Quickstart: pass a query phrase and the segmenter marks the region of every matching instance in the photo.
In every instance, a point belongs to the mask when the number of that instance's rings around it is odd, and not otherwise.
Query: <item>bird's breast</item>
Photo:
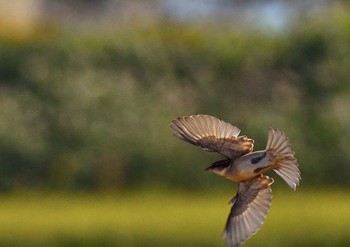
[[[264,151],[259,151],[251,153],[250,153],[240,157],[235,160],[229,172],[227,177],[232,180],[238,182],[244,181],[255,177],[264,171],[265,171],[270,168],[270,164],[268,154]]]

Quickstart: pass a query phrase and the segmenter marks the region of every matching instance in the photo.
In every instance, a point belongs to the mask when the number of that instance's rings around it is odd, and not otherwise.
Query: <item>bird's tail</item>
[[[293,189],[295,190],[297,185],[299,185],[299,180],[301,179],[300,172],[297,161],[292,150],[287,138],[283,132],[270,128],[269,131],[268,139],[267,143],[266,150],[272,158],[273,168],[276,173]]]

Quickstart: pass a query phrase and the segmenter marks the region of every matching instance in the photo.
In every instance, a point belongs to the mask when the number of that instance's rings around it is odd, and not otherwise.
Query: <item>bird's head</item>
[[[230,165],[231,161],[230,159],[226,159],[224,160],[220,160],[213,163],[208,167],[204,170],[216,174],[220,176],[225,176],[225,174],[227,170]]]

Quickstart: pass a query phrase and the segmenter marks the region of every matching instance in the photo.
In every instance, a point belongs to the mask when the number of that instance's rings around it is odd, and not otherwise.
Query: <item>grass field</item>
[[[149,192],[139,193],[134,192],[109,195],[60,195],[42,194],[1,196],[0,209],[0,246],[121,246],[125,247],[144,246],[186,246],[195,247],[224,246],[224,241],[220,237],[229,209],[227,202],[231,196],[228,192],[218,194],[212,193],[208,195],[193,193],[166,192],[159,193]],[[293,192],[289,190],[280,190],[276,188],[274,192],[272,208],[262,229],[243,246],[350,246],[350,198],[349,191],[343,190],[310,190],[306,191],[300,190]]]

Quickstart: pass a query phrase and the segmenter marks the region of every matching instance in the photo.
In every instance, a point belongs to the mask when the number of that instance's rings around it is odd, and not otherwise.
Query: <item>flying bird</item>
[[[229,202],[232,206],[223,234],[226,239],[226,247],[238,247],[260,229],[265,220],[271,204],[272,196],[271,186],[274,182],[274,180],[262,174],[270,170],[274,170],[294,191],[299,183],[301,177],[297,162],[288,139],[283,132],[275,129],[269,128],[266,149],[253,152],[254,140],[249,138],[245,135],[239,136],[241,130],[237,127],[232,125],[212,116],[199,114],[201,115],[181,116],[171,122],[170,127],[174,130],[173,135],[184,141],[200,147],[206,151],[211,152],[218,152],[227,158],[213,163],[204,170],[224,177],[239,184],[237,193]]]

